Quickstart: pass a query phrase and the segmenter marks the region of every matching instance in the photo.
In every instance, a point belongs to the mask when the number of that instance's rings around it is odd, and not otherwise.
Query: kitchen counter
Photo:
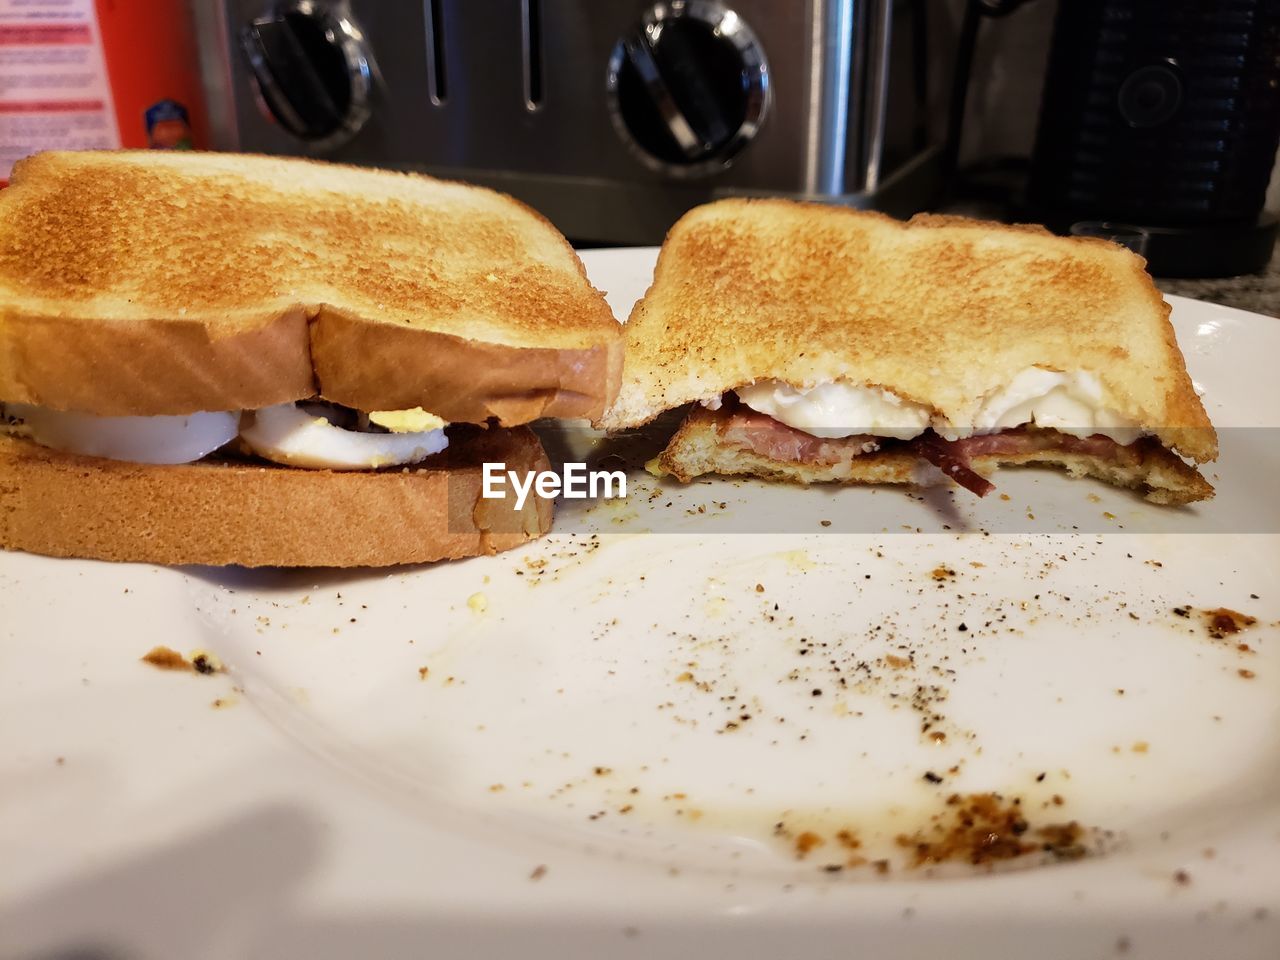
[[[1273,317],[1280,317],[1280,245],[1268,267],[1260,273],[1231,278],[1211,279],[1156,279],[1157,285],[1163,292],[1221,304]]]

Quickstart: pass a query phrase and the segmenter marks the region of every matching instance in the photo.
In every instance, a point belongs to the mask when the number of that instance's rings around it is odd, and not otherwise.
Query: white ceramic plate
[[[891,490],[802,490],[720,481],[679,491],[638,476],[627,501],[565,506],[557,532],[525,550],[445,566],[363,573],[179,570],[0,555],[0,890],[0,956],[23,958],[461,956],[921,957],[1275,956],[1280,923],[1280,526],[1250,519],[1246,497],[1274,502],[1268,431],[1280,417],[1277,321],[1177,298],[1173,321],[1212,416],[1238,451],[1210,470],[1223,496],[1198,511],[1163,511],[1097,484],[1034,470],[997,476],[1007,500],[915,497]],[[910,868],[915,843],[954,823],[947,797],[993,793],[1019,805],[1027,842],[1074,820],[1088,856],[1050,864],[1030,853],[988,870],[959,864]],[[609,251],[583,257],[594,280],[623,315],[648,284],[654,251]],[[229,667],[224,675],[164,672],[138,661],[154,645],[214,651]],[[1198,609],[1233,608],[1260,621],[1238,637],[1212,639]]]

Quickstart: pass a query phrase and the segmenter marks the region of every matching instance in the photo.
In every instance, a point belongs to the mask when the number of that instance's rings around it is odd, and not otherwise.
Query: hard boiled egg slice
[[[178,464],[196,461],[220,448],[235,437],[239,428],[239,412],[199,412],[178,416],[105,416],[53,410],[39,406],[9,403],[4,405],[5,414],[22,422],[20,431],[41,445],[66,452],[131,462],[157,464]]]
[[[369,433],[343,429],[332,424],[328,419],[292,404],[284,404],[258,410],[246,415],[240,436],[257,455],[274,462],[296,467],[338,470],[357,470],[416,463],[445,449],[449,443],[441,420],[439,428],[409,433]]]

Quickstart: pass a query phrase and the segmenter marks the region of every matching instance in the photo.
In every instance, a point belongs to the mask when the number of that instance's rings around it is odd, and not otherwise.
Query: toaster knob
[[[317,148],[334,147],[352,138],[368,118],[372,68],[370,55],[360,30],[347,14],[338,15],[310,0],[297,0],[293,3],[278,5],[246,26],[241,33],[241,45],[251,68],[262,102],[271,116],[287,131]]]
[[[710,0],[672,0],[653,6],[634,29],[617,42],[610,60],[607,85],[615,128],[646,164],[674,176],[699,176],[722,170],[758,131],[769,105],[768,67],[762,47],[750,28],[734,11]]]

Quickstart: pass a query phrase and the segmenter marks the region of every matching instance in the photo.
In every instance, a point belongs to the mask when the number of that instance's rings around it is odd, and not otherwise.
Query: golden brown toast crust
[[[321,393],[334,402],[377,409],[429,405],[441,369],[466,366],[481,351],[496,400],[478,389],[453,404],[450,420],[483,422],[496,404],[508,425],[538,416],[598,415],[613,395],[621,368],[620,327],[568,243],[545,219],[510,198],[486,189],[419,176],[308,161],[250,156],[122,151],[38,154],[16,165],[11,185],[0,196],[0,399],[109,415],[146,415],[260,407]],[[361,370],[362,356],[332,353],[354,342],[359,348],[398,352],[397,371],[418,393],[401,383],[395,405],[370,395],[375,374]],[[523,394],[540,400],[511,403],[508,398]]]
[[[581,350],[529,348],[518,350],[441,333],[370,326],[362,320],[325,307],[312,328],[312,345],[319,394],[358,410],[401,409],[420,406],[450,421],[480,422],[491,416],[506,424],[526,423],[541,417],[590,418],[599,414],[602,396],[615,396],[622,375],[622,338]],[[357,365],[345,360],[353,355],[361,359]]]
[[[217,329],[170,319],[117,324],[67,322],[67,318],[24,315],[0,301],[0,393],[7,402],[38,404],[56,409],[90,412],[100,415],[150,415],[155,413],[254,409],[317,395],[308,342],[308,318],[301,309],[291,309],[273,317],[264,315],[261,324],[211,336]]]
[[[741,475],[806,484],[831,482],[851,484],[915,484],[930,472],[937,476],[914,451],[898,446],[856,456],[829,465],[775,460],[725,441],[722,432],[729,415],[695,406],[656,461],[656,472],[686,482],[704,474]],[[1214,488],[1192,467],[1164,448],[1153,447],[1139,451],[1129,448],[1115,461],[1073,452],[1045,450],[977,455],[970,462],[978,474],[989,475],[999,467],[1038,464],[1061,466],[1074,476],[1089,476],[1142,493],[1147,500],[1163,505],[1182,505],[1214,497]]]
[[[511,471],[551,469],[539,440],[526,426],[507,430],[478,431],[417,467],[402,470],[338,472],[295,469],[235,461],[207,461],[181,466],[134,464],[61,453],[15,437],[0,436],[0,547],[54,556],[169,564],[356,567],[416,563],[489,554],[518,546],[545,533],[551,525],[552,503],[531,495],[518,515],[506,501],[481,499],[481,462],[504,462]]]
[[[672,228],[662,249],[652,285],[626,325],[626,355],[620,396],[599,423],[610,430],[640,425],[663,411],[696,400],[710,400],[756,379],[775,378],[801,388],[836,379],[883,387],[961,425],[970,422],[982,399],[1028,367],[1091,372],[1098,378],[1112,408],[1153,430],[1163,443],[1200,462],[1216,457],[1216,436],[1189,379],[1168,318],[1170,312],[1137,256],[1106,241],[1057,237],[1038,227],[1011,227],[961,218],[924,215],[904,223],[879,214],[791,201],[733,199],[695,208]]]

